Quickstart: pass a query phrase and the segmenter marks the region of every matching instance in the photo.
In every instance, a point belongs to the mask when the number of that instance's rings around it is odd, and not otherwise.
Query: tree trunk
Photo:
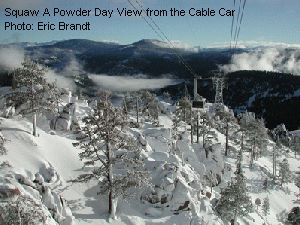
[[[256,136],[254,139],[253,155],[253,159],[256,160],[257,160],[258,157],[257,156],[258,152],[257,154],[256,141]]]
[[[110,190],[109,193],[109,213],[111,216],[113,209],[113,203],[112,190]]]
[[[34,112],[33,117],[33,136],[35,136],[36,138],[37,134],[36,128],[37,124],[36,126],[37,121],[37,117],[36,112]]]
[[[237,221],[238,209],[235,209],[234,219],[232,224],[234,224],[232,225],[236,224]]]
[[[109,191],[109,214],[111,215],[113,211],[113,179],[112,156],[112,151],[110,147],[110,138],[108,134],[107,134],[105,142],[106,142],[106,151],[108,162],[108,175]],[[107,112],[105,115],[107,121]]]
[[[226,137],[225,152],[225,156],[229,155],[228,154],[228,139],[229,139],[228,135],[229,125],[227,121],[226,126],[226,135],[225,133]]]
[[[193,144],[193,127],[192,123],[193,125],[192,114],[192,109],[191,107],[190,114],[190,118],[191,132],[191,144]]]
[[[128,115],[128,112],[126,100],[127,100],[125,95],[123,100],[124,108],[124,112],[127,118]]]
[[[276,147],[274,147],[273,152],[273,178],[275,181],[276,177]]]
[[[193,126],[191,121],[191,144],[193,144]]]
[[[118,198],[117,197],[113,199],[112,202],[112,210],[111,214],[110,214],[112,219],[115,219],[116,217],[116,213],[118,202]]]
[[[138,101],[138,97],[136,97],[136,116],[137,124],[139,124],[139,108]]]
[[[197,113],[197,143],[199,143],[199,116]]]

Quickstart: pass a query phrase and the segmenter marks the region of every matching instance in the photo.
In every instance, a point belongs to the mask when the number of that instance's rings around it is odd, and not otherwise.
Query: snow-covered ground
[[[143,152],[146,168],[150,171],[152,182],[155,186],[155,193],[149,193],[145,191],[130,199],[119,201],[116,219],[108,219],[108,205],[106,196],[97,195],[99,188],[97,182],[81,183],[72,183],[68,182],[90,168],[84,167],[78,156],[80,150],[72,145],[76,140],[72,132],[52,131],[48,127],[49,122],[45,118],[39,119],[38,137],[31,136],[32,123],[18,115],[8,119],[1,118],[1,133],[6,140],[5,144],[8,154],[0,157],[0,162],[7,161],[11,166],[0,166],[0,179],[1,185],[9,183],[20,189],[22,193],[33,198],[43,206],[46,213],[51,214],[51,209],[59,211],[55,214],[61,218],[49,219],[48,224],[62,224],[95,225],[104,224],[121,225],[125,224],[134,225],[167,224],[165,225],[182,224],[227,224],[213,211],[213,202],[220,197],[220,188],[225,187],[234,175],[236,160],[234,153],[224,158],[225,136],[216,130],[219,145],[206,157],[201,141],[190,145],[189,125],[184,124],[181,128],[186,131],[182,135],[182,139],[177,141],[177,149],[172,148],[173,141],[171,135],[172,119],[170,114],[160,114],[159,119],[159,128],[147,122],[139,128],[132,128],[130,132],[138,138],[145,147]],[[271,180],[272,168],[272,153],[270,147],[265,156],[255,161],[253,167],[249,168],[249,155],[245,153],[242,166],[244,170],[248,189],[253,202],[257,198],[263,199],[268,196],[270,200],[270,215],[264,216],[260,207],[246,217],[238,219],[239,224],[284,224],[288,211],[295,206],[299,206],[298,189],[292,182],[282,186],[272,184]],[[299,171],[299,158],[295,158],[292,152],[288,152],[278,158],[279,162],[285,156],[288,160],[292,172]],[[210,170],[222,180],[219,185],[212,188],[213,192],[211,194],[209,185],[204,181]],[[91,110],[84,101],[78,103],[77,114],[78,119],[87,114]],[[42,180],[43,185],[46,189],[39,193],[40,185],[32,181]],[[263,183],[266,178],[271,184],[264,190]],[[28,181],[20,182],[20,177]],[[238,148],[234,143],[230,142],[233,147]]]

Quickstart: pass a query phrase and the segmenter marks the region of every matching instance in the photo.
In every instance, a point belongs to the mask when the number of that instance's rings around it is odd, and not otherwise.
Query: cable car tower
[[[216,109],[218,109],[223,106],[223,91],[225,87],[225,79],[223,74],[219,72],[212,78],[213,83],[213,87],[215,90],[215,105]]]
[[[223,91],[225,82],[223,77],[213,77],[213,86],[216,92],[215,93],[215,104],[223,104]]]

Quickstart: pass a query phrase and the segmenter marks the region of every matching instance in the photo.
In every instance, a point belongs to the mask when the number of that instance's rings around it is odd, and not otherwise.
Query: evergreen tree
[[[54,84],[49,85],[46,80],[45,75],[45,67],[40,66],[36,63],[27,59],[22,63],[22,67],[15,70],[14,75],[15,87],[12,98],[16,106],[20,106],[20,114],[32,114],[33,126],[33,135],[35,136],[37,135],[36,128],[36,120],[37,114],[43,110],[49,110],[53,111],[57,105],[55,98],[51,94],[50,90],[54,91]]]
[[[190,101],[187,97],[183,97],[177,102],[178,110],[178,116],[180,120],[186,122],[186,123],[190,123],[191,117],[191,109],[192,105]]]
[[[46,220],[46,216],[42,210],[42,206],[34,201],[33,199],[25,195],[21,195],[15,200],[11,200],[7,202],[4,202],[4,204],[0,204],[0,224],[8,225],[12,225],[16,224],[21,225],[34,225],[45,224]]]
[[[216,185],[218,181],[217,182],[216,175],[210,170],[208,174],[206,174],[206,179],[210,188],[210,192],[212,193],[212,189],[214,185]]]
[[[241,117],[240,121],[241,127],[245,132],[246,137],[245,140],[248,144],[250,149],[250,167],[252,167],[253,163],[253,161],[262,155],[263,150],[265,150],[268,137],[267,130],[264,125],[264,121],[261,119],[256,119],[255,116],[250,113],[245,112],[247,113],[242,114]]]
[[[257,205],[257,209],[258,211],[258,207],[261,205],[261,201],[260,198],[256,198],[255,201],[256,207]]]
[[[155,97],[155,95],[150,93],[149,91],[141,91],[139,99],[140,99],[142,104],[141,105],[143,114],[149,118],[153,123],[154,124],[159,125],[158,117],[159,115],[159,109],[158,102]]]
[[[130,94],[128,93],[124,96],[123,103],[123,110],[126,115],[130,113],[132,111],[134,111],[134,114],[136,118],[136,126],[139,127],[140,107],[141,97],[141,93],[137,92],[131,92]]]
[[[216,113],[215,117],[216,125],[216,129],[220,132],[225,135],[225,156],[229,155],[228,154],[229,148],[229,141],[230,131],[235,129],[236,128],[235,124],[236,120],[234,116],[230,113],[224,110],[218,110]],[[217,118],[219,119],[216,119]]]
[[[221,218],[226,220],[231,221],[235,224],[238,216],[246,216],[251,212],[253,208],[252,204],[251,199],[247,194],[247,190],[244,176],[242,171],[240,171],[237,175],[235,181],[232,181],[230,185],[221,191],[221,197],[218,202],[216,206],[216,211],[220,214]]]
[[[281,184],[281,186],[285,183],[289,182],[291,179],[291,173],[287,159],[283,159],[283,160],[279,165],[279,177]]]
[[[300,172],[299,171],[295,177],[295,178],[294,182],[297,187],[298,187],[299,191],[299,197],[300,195]]]
[[[278,159],[277,161],[278,155],[278,153],[282,147],[281,144],[277,138],[276,144],[274,145],[273,146],[272,158],[273,170],[273,178],[275,181],[277,174],[277,167],[278,161],[277,163]]]
[[[267,216],[269,214],[270,206],[269,198],[267,197],[265,198],[264,198],[262,206],[262,210],[265,216]]]
[[[296,206],[297,207],[293,207],[290,211],[287,217],[287,219],[286,224],[291,225],[299,225],[300,223],[300,207]]]
[[[272,137],[274,141],[279,141],[282,145],[287,146],[289,146],[290,138],[290,136],[288,130],[286,128],[285,124],[280,124],[278,125],[271,131]]]
[[[202,145],[206,152],[206,157],[208,157],[208,150],[211,146],[213,143],[213,139],[217,138],[216,134],[213,130],[212,123],[212,121],[207,112],[202,112],[201,111],[199,120],[198,130],[196,128],[196,134],[198,131],[200,136],[201,134],[202,138]],[[196,126],[193,127],[197,128]],[[198,117],[197,118],[198,120]]]
[[[5,146],[3,145],[5,144],[6,140],[0,132],[0,156],[3,155],[7,154],[7,150]]]
[[[132,188],[136,188],[144,186],[148,180],[148,172],[145,171],[143,161],[140,157],[140,149],[136,141],[126,133],[126,120],[122,110],[114,107],[108,98],[104,98],[104,101],[99,102],[94,110],[93,114],[88,116],[83,119],[83,125],[81,129],[81,135],[78,139],[79,141],[74,145],[79,147],[83,150],[79,155],[86,165],[93,165],[94,169],[89,173],[80,175],[74,182],[85,182],[94,179],[99,181],[100,194],[108,194],[109,198],[109,214],[114,217],[116,205],[114,203],[118,198],[119,196],[124,198],[128,196]]]
[[[300,151],[300,137],[298,136],[293,135],[290,142],[290,148],[294,151],[295,157],[295,159],[298,153],[299,155]]]

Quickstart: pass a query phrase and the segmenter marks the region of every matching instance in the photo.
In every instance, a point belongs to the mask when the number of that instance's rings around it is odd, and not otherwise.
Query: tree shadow
[[[297,199],[292,201],[294,202],[292,203],[296,204],[300,204],[300,199]]]
[[[21,129],[17,128],[3,127],[1,129],[0,127],[0,131],[8,131],[23,132],[29,134],[31,134],[31,132]]]
[[[288,216],[288,212],[285,210],[283,210],[283,211],[277,214],[276,215],[277,220],[282,223],[285,224]]]
[[[78,207],[78,210],[85,208],[89,208],[91,209],[91,213],[81,213],[74,211],[73,214],[77,220],[83,220],[87,222],[90,220],[99,219],[107,219],[108,217],[108,203],[107,205],[108,200],[106,196],[97,195],[98,190],[99,192],[99,187],[96,185],[86,190],[83,194],[84,196],[82,203],[78,203],[79,199],[74,201],[73,203],[73,207]]]
[[[250,185],[248,188],[250,192],[255,193],[260,193],[264,191],[263,180],[257,179],[248,179],[248,181]]]

